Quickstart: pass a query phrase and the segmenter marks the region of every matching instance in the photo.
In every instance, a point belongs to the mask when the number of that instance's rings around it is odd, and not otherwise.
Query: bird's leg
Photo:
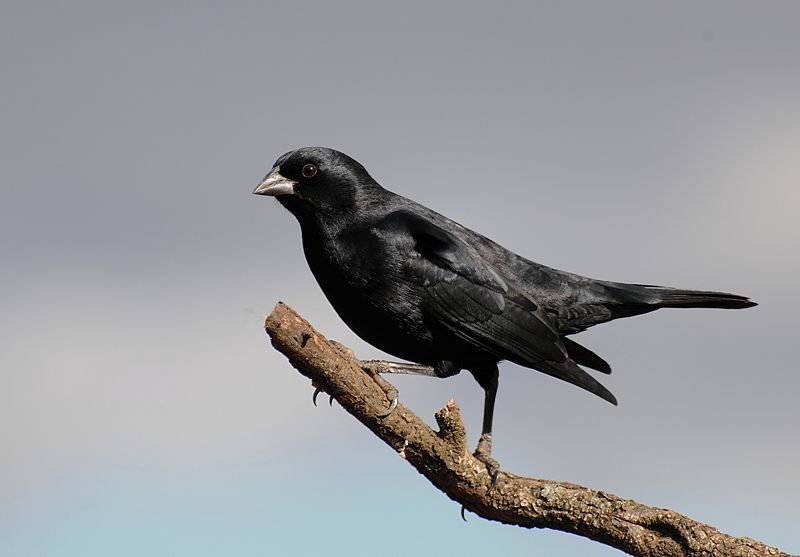
[[[385,417],[391,414],[397,405],[399,393],[395,387],[383,379],[380,374],[384,373],[422,375],[437,377],[433,368],[418,364],[377,360],[360,360],[359,365],[372,376],[373,379],[384,392],[390,402],[387,411],[379,417]]]
[[[491,478],[490,490],[495,485],[500,469],[499,463],[491,457],[492,445],[492,425],[494,408],[498,385],[498,379],[499,373],[495,363],[491,369],[482,369],[477,373],[473,372],[473,374],[485,391],[485,398],[482,431],[474,456],[484,463]]]
[[[351,349],[344,345],[336,341],[330,340],[331,344],[342,353],[345,357],[356,359],[360,367],[369,373],[385,393],[390,402],[388,412],[381,417],[387,416],[393,411],[397,404],[398,393],[397,389],[385,381],[378,377],[378,374],[398,374],[421,375],[436,377],[437,376],[432,367],[419,364],[378,360],[358,360]],[[317,398],[322,389],[315,386],[315,390],[311,399],[316,407],[317,404]],[[333,396],[331,395],[329,401],[332,406]]]
[[[420,364],[403,362],[395,362],[380,360],[360,360],[359,363],[364,370],[371,374],[376,383],[383,389],[390,401],[389,410],[380,417],[386,417],[393,411],[397,404],[398,390],[381,378],[379,374],[398,374],[419,375],[433,377],[448,377],[459,372],[461,368],[450,362],[437,362],[434,367]]]
[[[369,373],[375,382],[384,392],[389,401],[389,405],[387,411],[379,416],[382,418],[389,416],[397,406],[399,393],[396,388],[380,376],[381,373],[414,373],[413,369],[418,364],[409,364],[377,360],[359,360],[359,365],[368,373]]]
[[[438,377],[435,372],[433,367],[413,363],[397,362],[378,360],[359,360],[361,368],[376,374],[397,374],[420,375],[434,377]]]
[[[392,413],[398,402],[398,392],[396,388],[381,378],[379,374],[398,374],[421,375],[435,377],[439,377],[432,367],[414,363],[398,362],[379,360],[357,360],[360,367],[367,372],[384,392],[389,400],[388,411],[379,417],[386,417]],[[355,358],[352,350],[339,342],[330,341],[343,355],[349,358]],[[322,390],[316,386],[312,399],[316,407],[316,398]],[[330,404],[334,398],[330,395]]]

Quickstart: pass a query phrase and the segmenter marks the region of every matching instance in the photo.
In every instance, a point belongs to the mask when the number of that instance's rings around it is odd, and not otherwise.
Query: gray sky
[[[762,305],[750,311],[665,311],[596,328],[577,338],[610,361],[615,373],[603,381],[621,400],[617,409],[565,383],[507,363],[501,368],[494,452],[505,471],[575,482],[681,512],[733,534],[751,536],[797,554],[799,376],[795,358],[800,196],[800,4],[793,2],[545,2],[472,5],[465,3],[218,3],[144,2],[4,3],[0,10],[0,105],[3,202],[0,206],[0,552],[4,555],[263,555],[277,550],[334,555],[397,553],[411,546],[425,554],[456,546],[464,555],[541,551],[567,555],[618,553],[566,534],[525,531],[458,517],[459,509],[337,407],[312,407],[310,385],[267,345],[262,320],[280,298],[296,308],[326,334],[351,346],[363,357],[381,356],[346,329],[325,300],[304,263],[296,222],[280,205],[249,194],[280,153],[302,145],[327,145],[353,155],[386,187],[430,206],[538,262],[599,278],[734,292],[751,296]],[[482,391],[466,373],[454,379],[398,378],[402,401],[427,419],[452,395],[460,403],[474,445],[481,415]]]

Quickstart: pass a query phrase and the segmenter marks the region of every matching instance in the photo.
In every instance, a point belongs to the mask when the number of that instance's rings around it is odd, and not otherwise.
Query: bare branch
[[[551,528],[583,536],[638,556],[666,557],[687,556],[790,556],[749,538],[734,538],[670,510],[651,507],[604,492],[569,483],[528,478],[501,472],[494,488],[490,490],[490,479],[483,464],[469,453],[465,429],[456,403],[451,400],[434,415],[440,429],[436,432],[401,403],[387,417],[387,382],[375,374],[374,363],[365,371],[349,349],[326,339],[287,305],[279,302],[266,320],[265,327],[274,347],[285,355],[298,371],[312,380],[312,384],[333,396],[342,407],[393,448],[436,487],[474,513],[488,519],[528,528]]]

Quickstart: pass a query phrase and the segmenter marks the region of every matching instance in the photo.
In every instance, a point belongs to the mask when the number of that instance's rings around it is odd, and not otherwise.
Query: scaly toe
[[[491,433],[486,433],[481,435],[476,450],[473,455],[484,464],[490,477],[490,491],[495,487],[500,471],[500,465],[495,459],[491,457],[492,443]]]
[[[398,403],[398,397],[399,393],[395,387],[389,383],[378,374],[374,372],[369,372],[370,375],[375,382],[382,390],[389,401],[389,405],[387,411],[377,416],[380,418],[384,418],[390,415],[395,409]]]

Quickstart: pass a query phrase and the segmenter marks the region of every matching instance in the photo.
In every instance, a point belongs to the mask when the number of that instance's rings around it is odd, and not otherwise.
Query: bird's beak
[[[280,174],[280,167],[275,167],[270,172],[260,183],[253,192],[254,194],[272,196],[290,195],[294,193],[294,187],[297,182],[289,179]]]

